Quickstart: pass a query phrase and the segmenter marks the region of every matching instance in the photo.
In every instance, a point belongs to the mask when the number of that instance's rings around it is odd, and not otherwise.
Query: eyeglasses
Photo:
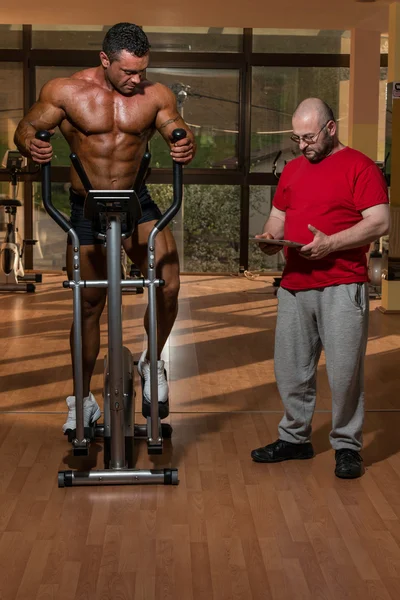
[[[302,141],[308,145],[310,145],[316,143],[320,134],[330,121],[329,119],[316,134],[310,134],[303,136],[299,136],[294,134],[290,136],[290,139],[294,142],[298,144]]]

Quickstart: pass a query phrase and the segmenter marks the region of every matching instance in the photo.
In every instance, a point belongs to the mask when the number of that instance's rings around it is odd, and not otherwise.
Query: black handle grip
[[[183,192],[182,164],[173,161],[173,203],[170,207],[164,214],[158,222],[156,226],[159,231],[162,231],[173,218],[181,208]],[[171,137],[173,142],[176,142],[187,137],[187,132],[183,129],[179,128],[174,130]]]
[[[45,130],[39,130],[41,131],[37,131],[35,135],[35,138],[45,142],[49,142],[51,137],[51,135],[49,131]]]
[[[42,185],[42,193],[43,205],[50,216],[67,234],[71,228],[71,223],[56,209],[52,203],[51,194],[51,161],[46,163],[41,165]],[[35,137],[40,140],[47,142],[50,140],[51,136],[50,132],[44,130],[36,131]]]
[[[187,134],[185,130],[181,128],[177,128],[179,129],[175,129],[172,133],[172,140],[174,143],[182,139],[185,139]]]
[[[93,188],[84,168],[79,158],[76,153],[71,153],[70,156],[71,161],[86,191],[87,192]]]

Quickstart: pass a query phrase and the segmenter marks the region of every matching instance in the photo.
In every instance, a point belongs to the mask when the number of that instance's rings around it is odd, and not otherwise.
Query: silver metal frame
[[[107,280],[82,281],[80,267],[80,246],[78,237],[70,222],[52,205],[51,198],[50,162],[42,166],[42,193],[44,206],[51,217],[70,236],[73,252],[73,279],[64,283],[64,287],[73,289],[74,384],[75,394],[76,430],[72,445],[76,456],[88,455],[91,437],[96,434],[111,442],[111,457],[109,469],[82,472],[61,471],[57,474],[59,487],[81,486],[86,485],[160,483],[174,485],[178,484],[178,469],[142,470],[126,468],[126,440],[147,438],[149,454],[162,452],[163,431],[170,433],[171,429],[168,424],[161,424],[159,413],[157,365],[157,299],[156,288],[165,283],[156,277],[156,258],[155,245],[156,237],[178,211],[182,201],[182,166],[173,162],[174,176],[174,202],[151,231],[148,242],[148,277],[135,280],[121,280],[120,255],[122,238],[129,234],[122,234],[121,213],[116,211],[107,212],[106,236],[102,232],[97,236],[107,244]],[[106,360],[104,389],[105,425],[92,427],[91,435],[86,435],[84,425],[83,396],[82,333],[82,304],[81,291],[83,287],[108,288],[108,355]],[[130,351],[123,346],[122,323],[122,288],[129,287],[148,287],[150,376],[151,390],[150,415],[146,426],[134,424],[134,412],[133,360]],[[87,191],[95,195],[82,165],[75,154],[71,154],[71,159]],[[107,201],[126,199],[126,190],[99,190]],[[139,189],[145,175],[146,163],[142,161],[136,184]],[[44,141],[50,141],[50,133],[46,131],[37,132],[36,137]],[[186,137],[185,130],[174,130],[173,141]],[[128,190],[132,200],[136,191]]]
[[[157,345],[157,325],[156,288],[163,283],[155,277],[155,239],[159,231],[155,226],[151,233],[148,245],[148,255],[149,261],[148,278],[135,280],[121,280],[120,266],[121,232],[121,221],[118,213],[110,213],[105,238],[107,253],[107,280],[82,281],[80,273],[80,244],[76,233],[71,227],[68,232],[73,246],[73,281],[65,282],[64,286],[73,289],[74,382],[76,401],[76,436],[72,443],[75,455],[87,455],[91,441],[85,434],[83,418],[82,328],[81,324],[82,308],[81,291],[82,287],[101,288],[108,288],[108,352],[105,373],[104,408],[105,425],[96,428],[96,434],[111,440],[111,452],[110,469],[94,470],[86,472],[60,471],[58,477],[59,487],[116,484],[126,484],[161,483],[174,485],[178,483],[177,469],[151,470],[127,469],[125,454],[125,442],[127,437],[142,439],[147,438],[149,447],[162,444],[161,424],[158,413]],[[146,426],[134,425],[134,388],[131,395],[127,397],[124,379],[124,366],[128,363],[127,355],[131,358],[129,350],[123,346],[122,323],[122,287],[143,287],[149,288],[149,340],[151,391],[151,415]]]
[[[158,360],[157,353],[157,303],[156,288],[160,286],[160,280],[156,279],[156,272],[155,239],[159,232],[158,228],[155,226],[149,235],[147,252],[148,264],[148,280],[146,281],[148,290],[149,322],[149,344],[150,372],[150,386],[151,402],[150,423],[148,420],[149,430],[149,436],[148,445],[153,446],[161,444],[162,440],[159,415],[158,412],[158,385],[157,364]]]

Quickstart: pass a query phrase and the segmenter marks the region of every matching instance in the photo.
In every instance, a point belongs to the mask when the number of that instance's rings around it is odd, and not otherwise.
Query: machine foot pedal
[[[165,401],[167,402],[159,402],[158,405],[158,412],[160,420],[164,419],[169,416],[169,400]],[[146,418],[151,416],[151,407],[150,403],[149,403],[143,399],[142,406],[142,415]]]
[[[156,444],[148,444],[148,455],[161,455],[163,452],[163,448],[162,443]]]
[[[84,435],[85,439],[88,439],[92,441],[96,438],[96,425],[94,424],[93,426],[87,427],[84,428]],[[70,442],[71,444],[76,437],[76,429],[67,429],[64,434],[65,435],[67,436],[69,444]]]

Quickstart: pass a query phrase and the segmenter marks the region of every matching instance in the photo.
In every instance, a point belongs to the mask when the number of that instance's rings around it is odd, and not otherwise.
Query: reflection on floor
[[[329,446],[330,394],[322,355],[318,376],[318,397],[313,436],[317,456],[311,461],[283,463],[271,466],[252,463],[249,450],[274,440],[282,409],[274,380],[273,353],[276,301],[270,279],[249,280],[236,277],[185,276],[182,280],[179,317],[164,353],[170,384],[172,440],[166,443],[163,457],[148,457],[145,445],[138,446],[138,468],[179,467],[180,486],[116,487],[57,489],[58,469],[102,467],[102,446],[94,443],[88,460],[74,459],[60,429],[65,417],[65,398],[72,391],[68,338],[71,319],[71,293],[60,288],[62,277],[46,276],[35,295],[3,294],[0,298],[2,320],[0,327],[0,596],[2,600],[48,599],[223,600],[242,599],[317,600],[399,599],[400,591],[400,406],[397,400],[400,374],[400,316],[380,314],[372,303],[366,374],[365,477],[355,481],[340,481],[333,476],[334,456]],[[147,296],[124,295],[124,340],[137,358],[145,344],[142,321]],[[101,402],[103,356],[106,352],[106,317],[102,323],[102,347],[91,389]]]

